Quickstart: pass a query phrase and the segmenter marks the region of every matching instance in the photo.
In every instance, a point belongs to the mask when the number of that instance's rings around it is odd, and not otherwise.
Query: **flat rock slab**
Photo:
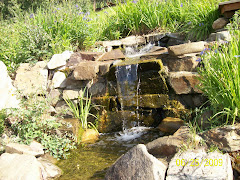
[[[44,179],[42,173],[42,167],[41,163],[37,161],[37,160],[34,156],[30,155],[26,155],[12,154],[5,153],[0,156],[0,180],[42,180]]]
[[[21,64],[16,73],[16,77],[14,82],[14,86],[25,95],[34,94],[44,94],[47,89],[48,77],[48,71],[46,67],[46,62],[42,61],[39,61],[35,66],[31,67],[32,66],[28,63],[25,63]]]
[[[197,87],[198,84],[199,86],[199,81],[197,78],[199,77],[198,73],[194,72],[178,71],[180,72],[170,72],[169,74],[168,81],[170,85],[174,90],[176,94],[186,94],[203,93]]]
[[[15,153],[20,154],[27,154],[35,156],[40,156],[44,154],[43,147],[40,143],[34,142],[30,144],[30,146],[22,144],[15,143],[11,143],[6,145],[6,150],[5,148],[6,153],[11,153],[11,154]]]
[[[106,52],[100,56],[97,60],[98,61],[105,61],[114,60],[125,59],[125,57],[121,50],[119,49],[114,49],[116,50],[112,50],[108,52]]]
[[[83,61],[94,61],[101,55],[103,54],[100,52],[75,52],[77,53],[73,53],[70,57],[66,64],[67,67],[72,68],[73,68],[78,65],[78,63],[82,62]]]
[[[173,55],[177,56],[181,55],[186,54],[194,53],[203,51],[205,49],[205,45],[206,43],[202,41],[198,42],[188,43],[172,46],[168,47],[168,51],[170,55]]]
[[[105,177],[106,180],[129,180],[133,179],[144,180],[164,180],[167,167],[167,166],[150,154],[149,154],[145,145],[141,144],[139,144],[131,149],[125,154],[122,156],[109,168]]]
[[[221,150],[228,152],[239,151],[240,149],[240,125],[239,123],[233,126],[228,125],[230,126],[221,127],[213,129],[199,135],[206,141],[206,142],[209,146],[214,145],[215,145]]]
[[[222,154],[218,152],[216,152],[206,153],[205,150],[189,150],[182,153],[179,153],[174,156],[170,162],[169,165],[167,172],[166,180],[181,180],[185,179],[192,180],[200,179],[213,180],[232,180],[233,178],[233,173],[230,158],[228,154]]]

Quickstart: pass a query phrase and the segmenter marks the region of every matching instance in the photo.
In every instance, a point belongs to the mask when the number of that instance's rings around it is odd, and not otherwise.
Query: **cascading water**
[[[122,132],[119,132],[117,138],[119,140],[126,141],[137,138],[144,134],[147,129],[149,129],[149,128],[141,126],[140,125],[138,120],[139,118],[139,96],[141,79],[138,75],[138,64],[130,64],[132,65],[116,66],[115,76],[116,74],[118,96],[121,107],[121,111],[125,111],[128,104],[126,104],[130,101],[135,97],[137,97],[136,100],[136,108],[135,112],[131,112],[136,114],[136,121],[131,122],[130,126],[127,122],[128,117],[124,116],[124,114],[123,113],[122,120]],[[140,50],[136,50],[136,47],[127,47],[126,50],[126,56],[130,58],[136,58],[141,56],[150,50],[153,46],[154,45],[150,43],[147,45]]]

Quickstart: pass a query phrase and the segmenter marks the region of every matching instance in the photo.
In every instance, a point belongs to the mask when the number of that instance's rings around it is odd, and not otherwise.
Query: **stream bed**
[[[165,135],[158,130],[153,128],[139,127],[135,127],[122,132],[101,134],[99,140],[95,144],[85,145],[79,145],[77,149],[71,151],[71,155],[67,158],[69,159],[59,161],[57,164],[63,171],[63,175],[58,179],[63,180],[82,180],[93,179],[97,180],[104,179],[105,174],[108,168],[123,154],[129,150],[129,149],[138,144],[145,144]]]

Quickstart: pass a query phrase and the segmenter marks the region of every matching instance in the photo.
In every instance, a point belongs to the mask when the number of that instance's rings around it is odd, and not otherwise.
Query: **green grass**
[[[211,105],[216,112],[212,119],[218,123],[222,124],[235,123],[235,121],[239,121],[240,105],[240,65],[239,61],[240,55],[240,35],[239,28],[240,16],[239,12],[234,16],[232,24],[229,27],[232,38],[231,42],[224,44],[220,47],[213,47],[210,52],[203,56],[203,62],[204,66],[199,71],[201,78],[201,85],[200,87],[205,95],[207,96]]]
[[[206,0],[200,1],[196,0],[182,1],[178,0],[166,1],[150,0],[152,1],[143,0],[133,1],[127,0],[126,3],[119,4],[115,7],[106,8],[102,11],[93,13],[91,1],[75,0],[76,1],[62,0],[58,3],[51,0],[43,0],[33,4],[32,8],[27,0],[11,0],[7,7],[0,5],[1,18],[0,25],[0,60],[4,62],[8,67],[8,69],[14,71],[19,63],[24,62],[35,62],[39,60],[49,60],[53,54],[59,53],[65,50],[91,49],[96,41],[118,39],[133,34],[144,34],[156,30],[166,32],[182,32],[192,39],[204,39],[211,31],[212,22],[217,19],[219,15],[217,9],[217,5],[220,0]],[[99,7],[103,5],[97,1]]]

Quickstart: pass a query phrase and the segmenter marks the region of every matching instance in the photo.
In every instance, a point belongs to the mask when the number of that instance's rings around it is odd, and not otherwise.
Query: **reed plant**
[[[88,117],[91,116],[95,117],[93,118],[97,118],[96,116],[90,113],[90,111],[93,106],[91,102],[91,96],[89,96],[88,91],[85,87],[83,91],[83,93],[82,91],[78,97],[77,102],[78,103],[73,102],[71,99],[67,98],[64,99],[73,115],[75,118],[79,119],[80,122],[82,127],[84,130],[90,128],[92,128],[96,130],[97,132],[97,129],[95,125],[92,122],[88,121]]]
[[[231,25],[229,25],[229,28],[232,38],[231,42],[226,42],[221,45],[221,47],[213,47],[211,51],[202,57],[204,66],[200,68],[199,72],[201,77],[200,79],[201,85],[200,87],[203,92],[208,98],[210,102],[212,107],[216,110],[215,115],[211,118],[214,120],[218,119],[218,123],[227,124],[230,122],[234,124],[236,120],[239,121],[240,105],[240,64],[239,60],[240,56],[240,34],[239,30],[240,14],[238,11],[234,16]]]

